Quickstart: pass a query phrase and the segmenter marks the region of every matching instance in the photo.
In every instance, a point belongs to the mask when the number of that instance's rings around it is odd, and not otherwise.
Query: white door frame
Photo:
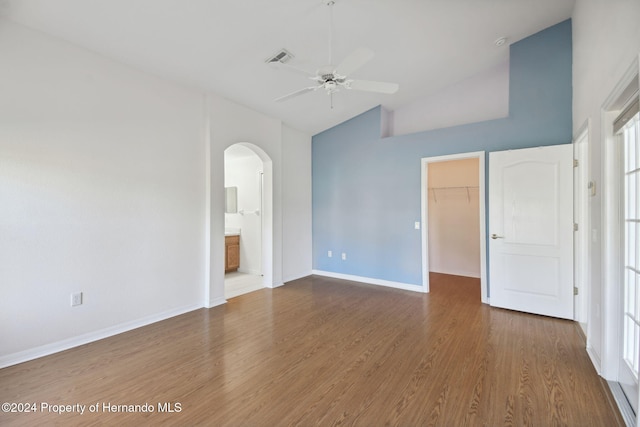
[[[613,132],[613,121],[617,115],[617,110],[623,105],[617,105],[625,90],[639,74],[639,61],[637,57],[633,63],[605,101],[601,110],[601,130],[603,149],[602,167],[603,171],[602,215],[603,273],[603,293],[602,297],[603,325],[603,335],[601,369],[601,375],[608,380],[617,380],[621,337],[622,288],[620,284],[621,272],[620,265],[621,251],[620,232],[622,228],[621,217],[622,183],[620,177],[620,159],[621,153],[619,145],[615,144]]]
[[[422,232],[422,284],[424,292],[430,292],[429,279],[429,246],[428,223],[428,164],[437,162],[466,159],[477,158],[479,165],[479,174],[478,178],[479,188],[479,218],[480,268],[481,294],[481,303],[489,304],[487,284],[486,267],[486,233],[485,182],[485,151],[472,152],[421,158],[421,210]]]
[[[270,163],[270,158],[262,149],[254,144],[245,142],[239,142],[229,146],[225,149],[224,160],[225,175],[228,167],[226,150],[236,146],[242,146],[250,150],[255,157],[261,162],[260,170],[256,173],[256,179],[259,194],[258,211],[254,213],[259,216],[259,228],[258,232],[259,244],[254,254],[259,252],[259,264],[258,271],[252,270],[251,274],[257,274],[263,276],[263,286],[270,287],[272,280],[264,275],[264,266],[271,264],[271,246],[262,244],[265,240],[265,229],[270,229],[264,225],[265,218],[272,218],[271,207],[272,203],[265,203],[264,191],[265,189],[265,175],[266,163]],[[268,212],[266,206],[270,206]],[[242,209],[240,213],[242,216]],[[238,269],[242,272],[244,270]]]
[[[591,265],[590,238],[591,223],[590,219],[588,195],[588,182],[590,173],[589,158],[590,130],[590,122],[588,119],[579,129],[573,139],[574,159],[578,161],[577,169],[574,168],[574,223],[578,223],[578,229],[575,233],[574,238],[574,286],[578,287],[578,294],[574,298],[574,320],[588,329],[588,310],[590,299],[591,284],[590,280],[589,267]],[[587,336],[587,330],[583,330]]]
[[[264,182],[263,191],[262,226],[262,265],[263,283],[265,287],[273,288],[282,285],[280,277],[277,284],[274,280],[276,265],[274,264],[275,238],[274,186],[273,163],[270,157],[262,148],[255,144],[247,142],[236,142],[230,143],[223,148],[214,146],[213,141],[210,137],[207,147],[207,172],[208,176],[207,191],[207,230],[206,251],[207,257],[205,277],[204,306],[210,308],[226,303],[224,285],[224,160],[224,150],[234,144],[244,145],[254,151],[263,162]],[[210,129],[206,131],[210,136]]]
[[[263,286],[273,288],[273,225],[273,184],[272,161],[268,154],[260,147],[252,143],[244,142],[239,142],[231,145],[240,145],[250,149],[262,161],[262,173],[257,176],[261,180],[260,187],[260,230],[261,253],[260,272],[263,277]]]
[[[636,58],[602,105],[601,111],[602,171],[603,186],[601,207],[602,217],[602,289],[602,351],[600,360],[591,352],[589,353],[596,366],[600,362],[600,374],[609,381],[610,388],[626,423],[639,425],[640,417],[635,416],[618,383],[623,328],[622,323],[622,301],[623,287],[621,283],[621,271],[622,243],[620,237],[622,226],[621,210],[623,185],[620,177],[621,171],[621,146],[617,144],[613,129],[613,122],[626,97],[625,92],[635,81],[636,87],[640,85],[640,56]],[[596,319],[599,313],[595,313]]]

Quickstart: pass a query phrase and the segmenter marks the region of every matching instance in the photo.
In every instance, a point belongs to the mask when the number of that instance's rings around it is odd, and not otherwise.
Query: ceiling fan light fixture
[[[324,89],[325,89],[329,92],[333,92],[337,91],[338,87],[337,83],[335,81],[331,80],[324,82]]]

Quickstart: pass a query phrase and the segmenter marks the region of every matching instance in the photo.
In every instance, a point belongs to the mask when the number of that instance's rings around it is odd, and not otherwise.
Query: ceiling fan
[[[282,102],[310,92],[316,91],[323,88],[331,98],[331,108],[333,108],[333,94],[341,89],[349,89],[372,92],[387,94],[393,94],[399,89],[399,85],[396,83],[373,81],[347,78],[348,76],[359,69],[372,59],[375,54],[370,49],[364,48],[357,49],[349,55],[337,66],[333,65],[332,48],[333,42],[332,38],[333,28],[333,13],[332,9],[336,0],[327,0],[326,3],[330,10],[329,53],[329,65],[318,68],[314,75],[308,77],[315,82],[315,85],[303,88],[275,99],[275,102]],[[280,58],[270,62],[281,64],[288,68],[298,72],[302,72],[309,76],[311,73],[305,71],[284,62]]]

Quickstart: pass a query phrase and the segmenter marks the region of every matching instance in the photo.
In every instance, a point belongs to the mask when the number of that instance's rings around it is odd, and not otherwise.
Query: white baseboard
[[[432,268],[430,268],[430,272],[449,275],[468,277],[481,279],[480,273],[476,272],[458,271],[447,271],[435,270]]]
[[[375,285],[423,293],[425,293],[424,288],[420,285],[406,284],[406,283],[390,281],[379,279],[332,272],[317,270],[312,270],[312,274],[334,278],[358,282]]]
[[[268,284],[264,287],[271,288],[276,288],[284,285],[286,283],[282,282],[278,282],[276,283]]]
[[[212,308],[221,305],[225,304],[227,302],[225,298],[223,297],[220,297],[216,298],[209,300],[208,305],[207,304],[206,308]]]
[[[588,343],[587,342],[586,350],[589,357],[598,375],[602,375],[601,366],[601,361],[599,356],[595,351],[593,347]]]
[[[307,277],[313,274],[311,271],[305,271],[307,272],[303,272],[296,274],[290,275],[286,277],[283,277],[283,282],[286,283],[296,280],[306,277]]]
[[[132,321],[123,323],[96,331],[91,332],[59,341],[30,349],[10,354],[0,357],[0,368],[6,367],[29,361],[35,359],[106,338],[173,317],[202,308],[202,305],[190,305],[149,316]]]

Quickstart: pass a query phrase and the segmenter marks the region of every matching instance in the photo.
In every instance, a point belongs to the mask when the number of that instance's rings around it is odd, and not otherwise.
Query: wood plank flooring
[[[36,403],[37,413],[0,413],[0,425],[204,425],[227,426],[349,425],[448,426],[610,426],[623,425],[584,349],[585,343],[573,322],[492,308],[481,304],[478,280],[432,273],[430,294],[421,294],[314,276],[301,279],[276,289],[264,289],[235,298],[223,306],[196,311],[71,350],[0,370],[0,402]],[[43,412],[41,404],[57,405],[86,404],[85,414]],[[141,405],[130,408],[114,405]],[[151,407],[154,412],[140,412]]]

